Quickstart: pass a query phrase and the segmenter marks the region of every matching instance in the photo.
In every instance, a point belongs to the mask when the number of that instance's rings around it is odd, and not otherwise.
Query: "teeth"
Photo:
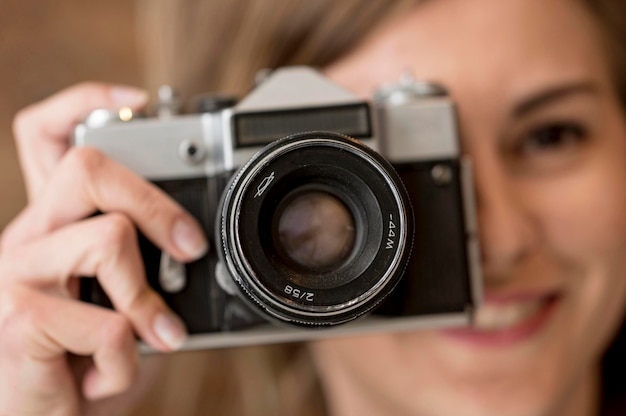
[[[498,305],[490,304],[481,306],[475,315],[474,325],[475,329],[486,331],[503,330],[514,326],[534,315],[542,309],[544,302],[540,301],[533,301],[514,304],[502,305]]]

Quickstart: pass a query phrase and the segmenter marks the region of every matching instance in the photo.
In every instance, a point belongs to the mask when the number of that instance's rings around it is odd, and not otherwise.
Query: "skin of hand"
[[[141,107],[147,100],[146,93],[133,88],[87,83],[72,87],[21,111],[15,119],[14,129],[30,203],[5,230],[0,239],[0,406],[0,415],[85,415],[93,402],[129,390],[139,370],[136,335],[160,352],[178,349],[187,337],[184,325],[147,283],[137,240],[137,228],[154,243],[180,261],[190,261],[204,255],[209,247],[198,222],[159,189],[92,148],[70,148],[69,140],[73,127],[96,108]],[[78,276],[94,276],[114,303],[115,311],[77,301]],[[79,371],[75,360],[69,354],[91,357],[91,364]]]

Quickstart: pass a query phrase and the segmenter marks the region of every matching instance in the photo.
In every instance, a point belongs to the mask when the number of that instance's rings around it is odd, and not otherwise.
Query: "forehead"
[[[361,76],[354,78],[354,90],[373,89],[382,82],[396,79],[404,71],[411,70],[416,77],[441,82],[453,89],[479,87],[483,90],[486,82],[498,90],[504,87],[514,95],[519,88],[521,94],[532,88],[540,88],[543,84],[553,82],[555,77],[565,81],[605,75],[606,65],[596,24],[591,15],[582,4],[574,0],[434,0],[426,3],[374,33],[352,57],[363,68]]]

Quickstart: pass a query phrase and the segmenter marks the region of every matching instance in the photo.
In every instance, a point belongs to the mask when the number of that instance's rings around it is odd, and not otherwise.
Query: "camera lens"
[[[341,200],[330,193],[317,191],[300,191],[296,190],[281,202],[275,216],[275,226],[277,237],[276,243],[279,253],[284,253],[286,262],[292,261],[299,266],[303,267],[307,272],[317,273],[330,268],[336,267],[346,260],[354,247],[355,233],[354,220],[349,210]]]
[[[392,166],[384,158],[354,139],[336,133],[310,132],[295,135],[270,143],[245,164],[233,177],[223,196],[216,226],[221,249],[219,256],[241,297],[268,318],[300,326],[327,326],[347,322],[373,309],[392,291],[401,277],[408,262],[413,236],[413,217],[407,194]]]

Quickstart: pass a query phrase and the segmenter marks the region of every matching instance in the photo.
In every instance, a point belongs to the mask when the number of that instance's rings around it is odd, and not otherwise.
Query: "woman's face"
[[[367,97],[378,85],[396,80],[409,69],[415,77],[445,84],[458,107],[462,146],[474,163],[486,300],[477,313],[474,329],[463,331],[436,330],[321,341],[313,347],[334,410],[348,414],[481,415],[512,415],[585,414],[591,406],[598,359],[621,318],[626,282],[626,130],[595,20],[583,6],[572,0],[451,0],[431,1],[373,34],[360,48],[327,68],[327,75],[352,90]]]

